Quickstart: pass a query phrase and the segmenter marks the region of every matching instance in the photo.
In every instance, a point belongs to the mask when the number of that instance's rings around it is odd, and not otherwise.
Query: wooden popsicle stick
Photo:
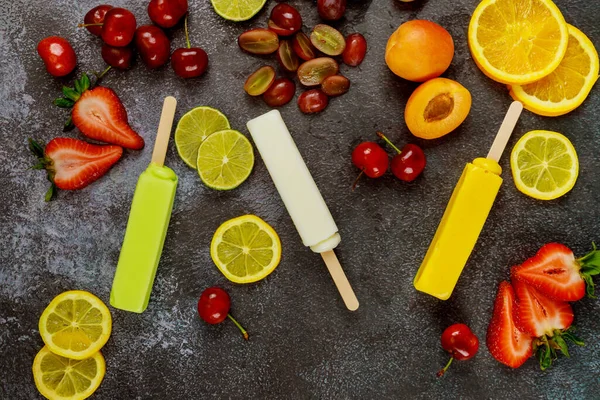
[[[510,106],[488,154],[486,158],[492,159],[499,163],[500,158],[514,129],[523,109],[523,104],[515,100]]]
[[[152,155],[152,159],[151,162],[160,166],[164,165],[167,149],[173,123],[177,102],[175,98],[171,96],[167,96],[164,100],[162,111],[161,115],[156,139]]]
[[[347,278],[335,253],[332,249],[326,252],[320,253],[341,296],[347,308],[352,311],[358,310],[359,305],[358,300]]]

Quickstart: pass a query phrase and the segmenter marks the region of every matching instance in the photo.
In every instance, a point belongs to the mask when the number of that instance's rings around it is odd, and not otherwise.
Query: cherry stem
[[[352,191],[354,191],[357,185],[359,180],[362,176],[364,172],[364,168],[357,177],[352,186]]]
[[[94,75],[96,75],[97,81],[98,81],[103,78],[106,73],[113,67],[109,66],[103,71],[103,72],[99,74],[96,72],[94,72]]]
[[[79,28],[94,26],[102,26],[105,24],[101,23],[93,23],[89,24],[81,23],[76,26]]]
[[[246,330],[233,318],[231,314],[227,314],[228,318],[236,325],[241,332],[245,340],[249,340],[249,336]]]
[[[454,359],[452,356],[444,368],[437,373],[437,377],[442,377],[448,369],[449,368],[451,364]]]
[[[387,144],[391,146],[398,154],[401,154],[401,150],[396,147],[383,133],[378,131],[377,134],[377,136],[384,140]]]
[[[184,22],[184,27],[186,40],[187,48],[190,49],[191,47],[191,46],[188,33],[188,26],[187,24],[189,12],[185,14],[187,15],[186,16]]]

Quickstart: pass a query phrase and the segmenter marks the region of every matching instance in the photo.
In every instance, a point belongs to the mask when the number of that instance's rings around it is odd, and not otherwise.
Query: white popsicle
[[[248,122],[247,126],[263,160],[305,246],[310,247],[312,251],[321,254],[348,309],[357,310],[359,303],[333,251],[340,242],[341,238],[334,220],[326,204],[292,138],[278,110],[273,110]]]

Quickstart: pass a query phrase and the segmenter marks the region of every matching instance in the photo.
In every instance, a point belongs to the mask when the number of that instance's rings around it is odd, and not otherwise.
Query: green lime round
[[[238,186],[246,180],[250,174],[252,170],[254,162],[254,155],[252,146],[247,138],[239,132],[234,130],[224,130],[210,135],[207,139],[202,142],[198,151],[197,168],[200,177],[204,184],[211,188],[218,190],[229,190]]]
[[[210,107],[204,106],[200,106],[188,111],[179,121],[175,133],[175,142],[178,153],[184,162],[191,167],[196,169],[198,154],[198,150],[202,142],[213,133],[231,128],[228,119],[220,111]]]
[[[266,0],[211,0],[213,6],[216,13],[225,19],[233,21],[244,21],[250,19],[262,9],[266,2]]]

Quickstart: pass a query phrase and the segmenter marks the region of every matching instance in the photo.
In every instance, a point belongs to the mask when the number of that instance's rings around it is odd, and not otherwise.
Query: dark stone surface
[[[319,256],[303,247],[260,158],[247,182],[234,191],[221,193],[204,188],[194,171],[184,166],[172,144],[166,162],[180,177],[173,215],[149,308],[142,316],[112,309],[114,333],[103,351],[107,361],[107,375],[95,399],[304,398],[324,399],[413,398],[548,398],[591,399],[600,397],[600,302],[586,299],[574,304],[579,335],[588,346],[571,350],[572,358],[560,358],[552,369],[541,373],[533,358],[518,370],[511,370],[494,361],[485,347],[485,335],[498,282],[509,277],[509,266],[522,262],[547,241],[562,241],[582,256],[599,237],[600,167],[597,112],[600,106],[597,87],[583,106],[564,118],[544,118],[525,112],[508,147],[530,129],[551,129],[568,135],[579,152],[581,171],[574,191],[555,201],[540,202],[520,194],[513,184],[506,155],[502,160],[505,182],[484,231],[450,301],[443,302],[416,292],[411,283],[465,163],[486,153],[510,100],[504,86],[486,79],[471,60],[466,41],[467,25],[478,0],[434,0],[405,4],[390,0],[350,1],[345,21],[336,25],[345,33],[362,32],[370,43],[367,58],[359,68],[341,67],[353,83],[349,94],[334,100],[323,114],[302,116],[294,102],[282,108],[282,113],[339,226],[343,240],[337,252],[362,304],[356,313],[347,312]],[[179,80],[168,66],[151,72],[139,62],[131,71],[109,74],[103,84],[115,89],[127,108],[132,126],[147,140],[144,151],[131,151],[102,179],[79,192],[61,192],[51,204],[42,202],[47,183],[41,172],[27,170],[34,160],[25,147],[28,136],[47,141],[60,135],[65,112],[50,105],[62,85],[72,80],[50,78],[34,50],[39,40],[48,35],[67,36],[79,56],[79,72],[103,69],[99,40],[75,26],[97,1],[68,1],[0,0],[0,169],[0,399],[39,399],[31,374],[32,359],[43,344],[36,329],[39,315],[54,296],[68,289],[89,290],[107,302],[136,180],[149,161],[163,96],[173,95],[179,99],[178,117],[197,104],[220,108],[230,119],[232,127],[246,133],[245,122],[269,109],[261,100],[249,97],[241,89],[246,76],[263,64],[277,65],[274,57],[257,58],[240,52],[235,38],[247,28],[265,25],[272,2],[249,23],[227,23],[215,14],[208,0],[190,0],[192,42],[207,49],[211,67],[204,78],[192,81]],[[454,61],[445,75],[462,83],[473,95],[472,113],[457,131],[439,140],[427,142],[414,139],[403,124],[403,106],[415,85],[392,76],[383,61],[385,42],[398,25],[412,18],[432,19],[449,29],[457,45]],[[209,242],[220,222],[250,212],[267,220],[281,236],[284,254],[279,268],[264,281],[249,285],[232,285],[215,268],[209,256]],[[354,193],[349,188],[357,172],[350,162],[350,152],[361,140],[375,140],[375,129],[383,130],[397,143],[415,142],[424,147],[429,162],[424,175],[412,184],[401,183],[389,174],[379,180],[363,180]],[[454,322],[467,322],[482,341],[481,351],[472,361],[455,363],[446,378],[437,379],[434,374],[448,359],[438,343],[442,329]],[[219,284],[231,293],[234,314],[250,331],[251,342],[244,342],[232,323],[209,327],[196,316],[196,302],[203,288]],[[600,2],[573,0],[559,4],[567,20],[582,29],[596,44],[600,43]],[[149,22],[144,2],[118,0],[111,3],[132,9],[141,25]],[[295,0],[309,30],[319,19],[311,1]],[[183,29],[170,31],[173,49],[184,44]],[[81,137],[76,130],[66,136]]]

